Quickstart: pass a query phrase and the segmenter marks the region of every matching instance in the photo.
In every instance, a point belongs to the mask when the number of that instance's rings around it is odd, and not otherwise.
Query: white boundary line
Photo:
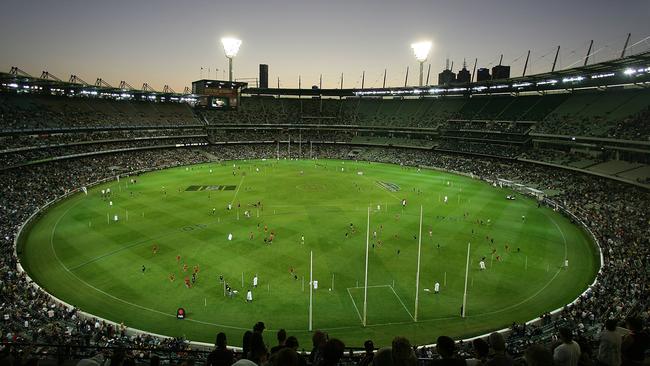
[[[231,206],[234,202],[237,196],[243,182],[245,177],[245,175],[242,175],[242,177],[238,186],[237,187],[236,191],[233,198],[230,203]]]
[[[64,270],[74,277],[79,281],[87,286],[104,295],[120,302],[140,309],[152,312],[169,317],[175,318],[175,315],[150,308],[124,300],[102,290],[92,285],[81,278],[71,271],[59,258],[54,247],[54,236],[56,228],[61,220],[62,220],[71,209],[81,202],[81,200],[70,207],[61,215],[52,228],[50,239],[50,246],[55,258]],[[232,329],[242,330],[246,330],[246,328],[231,326],[192,319],[185,319],[186,321]]]
[[[30,216],[20,227],[14,238],[13,252],[16,255],[18,241],[22,234],[23,229],[36,217],[47,208],[79,192],[79,188],[68,193],[58,197],[50,201],[35,211]],[[545,201],[560,208],[565,216],[573,217],[590,235],[598,250],[600,255],[600,266],[598,274],[600,274],[604,265],[603,253],[600,243],[596,237],[586,224],[579,218],[562,206],[547,198]],[[20,262],[18,262],[17,267],[18,271],[25,274],[30,285],[45,292],[53,300],[70,308],[74,308],[73,306],[59,299],[42,288],[35,282],[31,278],[24,270]],[[491,181],[480,177],[470,173],[464,173],[439,167],[420,166],[419,167],[436,171],[455,174],[490,183]],[[157,171],[170,168],[177,168],[185,165],[168,165],[154,168],[135,171],[121,175],[128,176],[135,173]],[[596,277],[590,286],[574,300],[566,305],[571,305],[577,302],[585,293],[589,292],[594,285],[598,283],[598,277]],[[157,334],[129,327],[127,330],[131,330],[136,333],[143,333],[162,338],[169,338],[169,336]],[[189,319],[189,321],[217,326],[221,326],[227,328],[244,330],[244,328],[216,324]],[[111,181],[113,178],[107,178],[91,183],[86,186],[91,187]],[[420,322],[428,322],[454,319],[457,317],[443,317],[424,320]],[[410,324],[412,322],[394,322],[396,323],[376,324],[367,325],[370,327],[387,325]],[[191,344],[206,347],[212,348],[212,344],[194,341],[190,341]],[[325,330],[349,329],[357,327],[351,326],[348,327],[322,328]],[[91,318],[98,318],[96,315],[91,314],[79,311],[81,315]],[[463,339],[466,341],[470,341],[474,339],[488,336],[484,334],[475,337]],[[540,317],[528,321],[526,324],[532,324],[540,321]],[[555,314],[563,310],[564,306],[550,312]],[[496,331],[502,333],[508,333],[509,327]],[[117,325],[118,324],[106,319],[99,318],[111,324]],[[289,330],[293,332],[305,332],[305,330]],[[148,310],[153,310],[134,304],[130,304]],[[424,347],[431,346],[434,344],[424,345],[418,347]],[[477,314],[476,317],[489,314]],[[241,349],[238,347],[230,347],[234,349]]]
[[[398,300],[401,304],[405,310],[414,321],[414,317],[411,313],[407,308],[404,303],[391,285],[386,286],[389,287],[397,298]]]
[[[390,287],[390,285],[372,285],[370,286],[366,286],[369,288],[375,288],[386,287]],[[362,289],[365,287],[363,286],[358,286],[354,287],[348,287],[348,289]]]
[[[363,320],[358,308],[354,299],[350,291],[350,288],[347,288],[347,291],[350,297],[356,311],[358,315],[361,322],[363,323]],[[358,288],[360,287],[356,287],[354,288]]]

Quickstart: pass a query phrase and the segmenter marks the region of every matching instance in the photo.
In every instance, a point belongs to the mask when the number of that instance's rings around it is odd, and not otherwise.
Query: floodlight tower
[[[229,81],[232,82],[233,80],[233,71],[232,67],[233,63],[233,59],[237,54],[241,45],[242,41],[238,39],[234,38],[221,38],[221,42],[223,46],[225,54],[229,61]]]
[[[432,44],[430,41],[424,41],[411,44],[411,47],[417,60],[420,64],[419,82],[419,86],[423,86],[423,70],[424,62],[427,60],[429,52],[431,48]]]

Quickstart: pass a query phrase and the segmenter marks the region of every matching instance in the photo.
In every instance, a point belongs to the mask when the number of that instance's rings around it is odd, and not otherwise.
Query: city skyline
[[[25,1],[6,4],[0,19],[0,71],[7,72],[11,66],[17,66],[35,76],[46,70],[64,80],[72,73],[91,83],[99,76],[116,87],[122,79],[137,88],[146,82],[160,91],[166,83],[178,92],[199,78],[227,79],[227,61],[219,40],[228,35],[243,40],[239,53],[234,60],[235,79],[258,77],[258,64],[269,64],[269,87],[276,87],[278,77],[281,87],[298,87],[299,76],[305,89],[318,84],[322,73],[324,88],[339,88],[342,73],[345,88],[359,88],[365,70],[365,87],[382,87],[384,70],[387,70],[386,86],[403,86],[407,67],[409,71],[408,85],[418,85],[418,63],[409,47],[414,41],[429,40],[434,44],[424,69],[431,63],[430,85],[435,84],[447,58],[454,63],[455,72],[466,59],[470,72],[477,57],[479,67],[493,67],[503,53],[504,65],[512,66],[512,75],[521,75],[527,52],[531,50],[527,74],[549,71],[558,45],[561,49],[557,69],[581,65],[591,38],[594,42],[590,64],[618,57],[629,31],[632,35],[628,54],[650,49],[650,27],[645,20],[650,13],[650,1],[630,0],[623,5],[612,2],[579,0],[571,2],[550,1],[542,2],[506,0],[487,1],[342,1],[338,0],[325,2],[288,0],[235,2],[196,1],[177,3],[169,0],[128,2],[122,0],[109,2],[70,0],[48,6],[39,1]]]

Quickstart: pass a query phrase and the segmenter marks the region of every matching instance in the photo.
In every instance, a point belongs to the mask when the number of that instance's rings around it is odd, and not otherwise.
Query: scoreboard
[[[241,91],[243,88],[247,87],[247,83],[239,82],[233,82],[217,80],[202,79],[197,81],[192,82],[192,93],[199,95],[198,100],[197,107],[211,109],[221,109],[226,110],[233,109],[237,109],[239,103]]]

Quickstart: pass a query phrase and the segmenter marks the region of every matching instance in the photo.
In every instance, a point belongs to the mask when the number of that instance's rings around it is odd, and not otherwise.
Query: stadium
[[[623,341],[623,352],[632,341],[641,362],[624,352],[624,364],[643,364],[648,352],[648,268],[650,268],[650,52],[628,50],[629,34],[618,58],[589,63],[590,45],[583,66],[510,76],[510,68],[501,64],[479,71],[446,67],[435,83],[414,43],[420,82],[402,86],[340,88],[268,86],[268,65],[255,80],[233,78],[233,60],[241,43],[223,43],[230,64],[229,80],[200,78],[179,94],[167,85],[159,91],[145,83],[141,89],[123,81],[116,87],[99,77],[94,84],[74,74],[62,79],[45,70],[38,77],[16,66],[0,74],[3,362],[63,365],[122,357],[124,364],[232,364],[236,359],[252,359],[255,364],[294,364],[270,349],[279,342],[300,365],[353,365],[392,351],[392,364],[432,365],[449,358],[478,359],[477,342],[490,338],[490,359],[501,352],[524,364],[536,346],[551,355],[567,328],[589,362],[604,362],[597,352],[606,323],[616,319],[615,329]],[[217,348],[235,352],[230,363],[212,363],[215,334],[225,333]]]

